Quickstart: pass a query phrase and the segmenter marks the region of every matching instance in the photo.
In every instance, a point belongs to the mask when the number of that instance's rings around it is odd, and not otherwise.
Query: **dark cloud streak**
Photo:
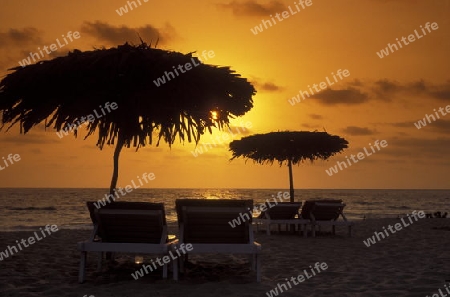
[[[134,28],[123,25],[121,26],[114,26],[104,22],[98,21],[94,22],[84,22],[81,28],[81,32],[89,35],[103,42],[106,42],[110,45],[118,45],[127,42],[140,44],[139,36],[148,44],[155,44],[159,38],[158,44],[168,44],[166,43],[175,37],[175,30],[169,25],[162,29],[159,29],[149,25]]]
[[[31,27],[27,27],[22,29],[11,28],[4,32],[0,32],[0,48],[5,47],[11,47],[11,45],[23,47],[24,46],[28,46],[32,45],[37,47],[41,45],[42,41],[41,37],[42,33],[35,28]]]
[[[272,14],[286,10],[286,6],[280,1],[272,1],[266,4],[260,4],[255,1],[247,1],[243,2],[233,1],[226,4],[218,4],[218,7],[231,10],[235,16],[266,17]]]
[[[349,135],[354,136],[364,136],[376,134],[376,131],[370,129],[366,127],[348,126],[347,128],[343,129],[343,132]]]
[[[318,93],[311,95],[311,98],[317,99],[321,104],[328,105],[345,104],[349,105],[356,104],[361,104],[366,102],[370,99],[367,93],[364,93],[355,88],[349,87],[347,89],[333,90],[329,88]]]
[[[262,91],[273,92],[282,91],[283,89],[284,88],[278,85],[273,82],[263,82],[258,79],[255,79],[250,82],[253,84],[257,91]]]

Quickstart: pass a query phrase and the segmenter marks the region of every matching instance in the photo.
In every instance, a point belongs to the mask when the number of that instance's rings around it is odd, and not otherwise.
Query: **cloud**
[[[434,90],[430,91],[429,94],[434,98],[442,101],[446,101],[450,102],[450,81],[446,82],[448,83],[438,86],[436,86]]]
[[[317,120],[323,119],[323,116],[322,115],[314,114],[310,114],[309,116],[313,119],[319,119]]]
[[[49,134],[53,137],[44,137],[43,135],[48,134],[46,133],[37,133],[35,134],[29,134],[25,135],[21,134],[17,135],[5,135],[1,137],[1,142],[3,143],[8,142],[6,143],[23,144],[50,144],[61,143],[57,141],[58,139],[57,135],[53,133]]]
[[[283,90],[283,87],[282,87],[278,85],[273,82],[263,82],[258,79],[254,79],[250,82],[253,84],[257,91],[264,91],[271,92],[275,92]]]
[[[317,130],[317,128],[321,127],[318,125],[311,125],[307,123],[303,123],[301,126],[308,129],[313,129]]]
[[[33,154],[39,154],[39,155],[43,153],[41,149],[37,148],[32,148],[34,149],[30,149],[30,152]]]
[[[268,16],[272,14],[286,10],[286,6],[280,1],[272,1],[266,4],[260,4],[255,1],[247,1],[243,2],[233,1],[226,4],[218,4],[219,8],[230,9],[235,16],[246,16],[255,17]]]
[[[406,128],[410,128],[414,127],[414,122],[412,121],[407,121],[403,122],[391,123],[389,125],[393,126],[394,127]]]
[[[348,126],[347,128],[343,129],[343,132],[353,136],[363,136],[376,134],[376,131],[370,129],[366,127]]]
[[[450,145],[450,138],[447,137],[443,138],[432,139],[410,138],[395,138],[391,140],[388,139],[388,144],[391,150],[385,150],[390,154],[400,156],[408,156],[412,158],[419,159],[438,159],[442,161],[449,161],[448,148]]]
[[[316,93],[312,94],[310,98],[318,99],[319,103],[326,105],[344,104],[353,105],[364,103],[370,100],[391,102],[395,99],[401,99],[408,98],[408,103],[411,103],[411,99],[420,99],[422,103],[424,98],[428,98],[435,99],[439,101],[450,102],[450,80],[439,84],[434,84],[420,79],[416,81],[401,83],[396,81],[384,78],[374,81],[364,81],[356,79],[350,82],[346,83],[346,89],[334,90],[330,88]]]
[[[374,85],[373,90],[377,98],[381,100],[387,101],[391,101],[390,97],[401,90],[401,86],[397,83],[386,79],[382,79],[375,82]]]
[[[386,79],[380,79],[374,83],[371,89],[374,94],[376,99],[387,101],[391,101],[391,99],[397,95],[420,96],[420,95],[429,97],[443,101],[450,101],[450,80],[442,84],[433,84],[420,80],[404,84]]]
[[[170,25],[166,25],[166,27],[161,29],[156,28],[150,25],[144,25],[146,26],[132,28],[124,25],[120,26],[114,26],[104,22],[98,21],[94,22],[84,22],[80,29],[82,33],[90,35],[98,40],[115,46],[126,42],[135,43],[140,43],[139,35],[143,41],[149,44],[154,43],[159,39],[158,44],[166,44],[176,36],[175,31]]]
[[[427,86],[424,80],[418,80],[420,81],[413,82],[408,84],[410,91],[414,94],[422,94],[426,92],[427,88]]]
[[[450,120],[443,120],[441,119],[426,126],[429,127],[433,130],[441,132],[445,132],[445,134],[448,134],[450,131]]]
[[[448,134],[450,130],[450,120],[444,119],[440,118],[442,119],[438,119],[429,123],[425,118],[427,125],[421,128],[420,130],[422,131],[426,131],[438,133],[446,135],[448,135]],[[417,134],[417,128],[415,125],[419,121],[424,121],[424,117],[420,119],[415,120],[417,121],[407,121],[391,123],[384,123],[386,124],[393,127],[402,128],[408,128],[413,129]],[[403,132],[398,132],[400,133],[404,133],[399,135],[409,135]],[[429,115],[431,115],[435,116],[435,114],[431,112]]]
[[[347,83],[347,85],[354,87],[359,87],[363,86],[363,85],[362,81],[358,79],[354,79],[353,81]]]
[[[35,28],[31,27],[27,27],[22,29],[11,28],[5,32],[0,31],[0,48],[5,47],[11,48],[11,45],[22,47],[32,45],[38,47],[42,45],[41,32]]]
[[[352,87],[347,87],[347,89],[337,90],[333,90],[329,88],[325,90],[318,93],[312,95],[311,98],[317,99],[320,103],[326,105],[345,104],[349,105],[354,104],[359,104],[367,102],[369,99],[369,95],[366,93],[364,93],[357,89]]]

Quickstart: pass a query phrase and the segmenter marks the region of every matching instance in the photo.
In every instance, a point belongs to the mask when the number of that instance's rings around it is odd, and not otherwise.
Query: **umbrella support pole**
[[[289,175],[290,191],[290,202],[294,202],[294,191],[293,180],[292,167],[292,163],[290,159],[288,162],[289,171]]]
[[[125,141],[124,142],[124,137],[119,134],[118,139],[114,153],[113,159],[114,165],[112,179],[111,178],[110,193],[112,195],[114,195],[114,190],[116,189],[118,177],[118,172],[119,168],[118,167],[120,153],[124,145]]]
[[[290,190],[290,202],[294,202],[294,193],[293,180],[292,167],[292,163],[290,159],[288,163],[289,170],[289,174]],[[291,224],[289,229],[290,229],[291,232],[295,232],[295,224]]]

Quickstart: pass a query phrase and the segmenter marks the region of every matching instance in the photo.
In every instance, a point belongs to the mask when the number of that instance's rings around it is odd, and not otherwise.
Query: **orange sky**
[[[296,188],[449,188],[450,158],[447,152],[450,145],[450,113],[417,130],[414,123],[437,110],[450,105],[449,53],[450,49],[450,1],[376,0],[320,1],[312,0],[310,6],[301,7],[297,1],[185,1],[173,0],[163,4],[142,0],[140,6],[121,16],[115,11],[128,3],[122,0],[68,1],[44,0],[39,1],[3,0],[0,12],[0,73],[2,77],[8,73],[6,69],[15,66],[33,52],[60,39],[70,31],[80,33],[80,38],[48,55],[44,59],[62,55],[75,48],[82,50],[114,46],[126,42],[139,43],[137,32],[147,43],[160,37],[159,48],[184,52],[214,51],[215,55],[205,63],[230,66],[253,83],[258,92],[254,99],[254,108],[244,116],[232,122],[232,134],[215,130],[213,135],[204,134],[199,145],[216,142],[212,148],[195,158],[191,152],[196,148],[193,143],[175,144],[170,150],[166,144],[148,146],[139,150],[124,149],[121,154],[118,186],[125,186],[144,173],[154,173],[156,178],[145,187],[194,188],[288,188],[288,173],[286,167],[259,165],[241,160],[229,161],[228,143],[245,135],[282,130],[324,130],[347,139],[351,146],[341,154],[324,161],[294,167],[294,183]],[[9,154],[20,154],[20,160],[0,171],[0,187],[108,187],[111,179],[113,147],[106,147],[102,152],[95,146],[96,136],[75,139],[72,135],[60,139],[53,130],[44,131],[42,124],[26,135],[20,135],[16,126],[5,134],[5,127],[0,133],[0,167]],[[386,140],[388,146],[330,177],[325,170],[368,147],[377,140]],[[288,100],[315,85],[324,82],[340,69],[348,71],[349,75],[298,103],[291,105]],[[381,58],[376,53],[400,39],[414,34],[422,36]],[[255,35],[250,29],[284,12],[288,17]],[[426,22],[437,23],[438,29],[423,32]]]

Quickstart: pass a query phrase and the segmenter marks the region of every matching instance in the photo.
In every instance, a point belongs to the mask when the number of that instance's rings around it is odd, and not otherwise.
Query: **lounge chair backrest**
[[[116,209],[102,208],[94,211],[98,224],[99,232],[102,238],[102,242],[131,243],[156,243],[154,244],[164,243],[167,237],[166,227],[163,223],[163,214],[161,210],[146,210],[124,209]]]
[[[158,210],[162,211],[163,217],[163,224],[166,225],[166,221],[164,204],[162,203],[139,202],[130,202],[123,201],[117,202],[109,203],[99,209],[119,209],[142,210]],[[97,224],[95,215],[95,211],[97,208],[93,202],[86,202],[90,215],[92,221],[94,225]]]
[[[334,221],[338,219],[341,214],[343,215],[343,209],[346,205],[342,203],[324,203],[316,202],[313,209],[312,210],[311,215],[315,220],[320,221]],[[344,215],[343,217],[345,221],[346,220]]]
[[[228,207],[188,206],[182,207],[182,223],[180,229],[181,242],[195,243],[216,244],[247,244],[253,242],[253,232],[252,234],[249,220],[241,220],[241,224],[236,224],[234,228],[229,224],[240,217],[240,214],[248,212],[247,207]]]
[[[138,242],[156,242],[156,237],[159,237],[157,244],[161,238],[161,232],[167,232],[164,203],[134,202],[116,202],[110,203],[98,209],[93,202],[86,202],[87,206],[89,210],[90,216],[94,226],[98,226],[97,234],[105,242],[128,242],[125,240],[130,240],[129,243]],[[139,216],[134,217],[129,213],[132,211],[139,211],[137,210],[151,211],[155,211],[159,212],[158,218],[155,218],[155,213],[148,212],[148,216],[137,215]],[[129,233],[134,239],[129,237],[121,237],[119,230],[116,232],[115,228],[117,229],[126,230],[125,233]],[[134,224],[139,225],[144,224],[146,226],[133,228],[130,224]],[[111,218],[117,218],[117,222],[112,222],[109,226],[108,223]],[[111,210],[121,210],[115,215],[110,213]],[[102,217],[105,217],[101,225],[99,219],[99,212]],[[133,234],[141,232],[138,230],[144,230],[145,235]],[[164,242],[167,240],[167,235],[163,234]],[[102,215],[103,210],[110,210],[106,212]],[[147,227],[148,224],[158,225]],[[141,239],[141,237],[146,237],[146,239]]]
[[[344,205],[341,200],[321,199],[323,200],[307,200],[303,205],[301,213],[301,219],[307,219],[311,220],[314,218],[310,215],[313,214],[315,220],[336,220],[342,212]],[[333,207],[322,206],[327,204],[333,206]],[[315,205],[319,202],[319,206]]]
[[[270,209],[268,205],[268,210],[264,211],[261,217],[270,219],[275,220],[285,220],[294,219],[299,213],[302,203],[300,202],[281,202],[276,205],[273,205]]]
[[[193,199],[185,198],[176,199],[175,204],[177,215],[178,223],[180,226],[183,221],[183,217],[182,212],[183,207],[193,206],[212,207],[243,207],[247,209],[246,213],[253,209],[253,200],[221,199],[199,199],[191,198]],[[249,220],[251,223],[251,214]]]

